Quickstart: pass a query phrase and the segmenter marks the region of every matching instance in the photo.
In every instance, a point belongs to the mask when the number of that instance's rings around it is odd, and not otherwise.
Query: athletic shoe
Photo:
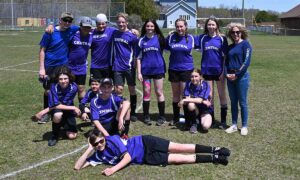
[[[214,155],[217,155],[230,156],[231,152],[228,148],[222,147],[214,147],[213,152]]]
[[[196,134],[197,132],[197,124],[193,124],[190,128],[189,132],[192,134]]]
[[[241,135],[246,136],[248,134],[248,130],[247,127],[242,127],[241,130]]]
[[[135,122],[139,119],[135,116],[137,115],[131,115],[130,120],[133,122]]]
[[[226,166],[228,163],[228,156],[217,155],[213,155],[213,163],[216,164],[221,164]]]
[[[147,116],[144,116],[144,123],[149,126],[151,126],[152,125],[151,120],[149,115],[145,115]]]
[[[59,139],[57,139],[53,136],[52,135],[51,139],[48,140],[48,146],[55,146],[58,140]]]
[[[225,130],[227,127],[226,123],[222,123],[218,126],[220,128],[218,129],[222,129]]]
[[[51,120],[51,116],[48,114],[46,114],[42,116],[40,120],[38,120],[38,124],[44,124],[50,121]]]
[[[169,126],[176,126],[179,122],[180,121],[171,120],[169,124]]]
[[[158,121],[157,119],[156,125],[159,126],[163,125],[165,122],[166,121],[164,117],[160,116],[159,115]]]
[[[233,133],[237,131],[238,131],[238,129],[236,125],[233,125],[231,126],[224,131],[227,133]]]

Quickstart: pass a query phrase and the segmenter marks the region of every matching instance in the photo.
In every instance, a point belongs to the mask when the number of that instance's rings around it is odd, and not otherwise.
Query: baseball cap
[[[92,22],[91,18],[87,17],[82,17],[81,21],[80,22],[80,26],[88,27],[92,27]]]
[[[72,14],[73,13],[67,12],[63,12],[61,15],[61,19],[68,18],[72,19],[73,21],[74,18]]]
[[[100,82],[101,84],[102,85],[106,84],[113,85],[113,82],[111,78],[103,78],[103,80],[102,78]]]
[[[105,14],[98,14],[96,17],[96,22],[107,22],[108,21],[107,18]]]

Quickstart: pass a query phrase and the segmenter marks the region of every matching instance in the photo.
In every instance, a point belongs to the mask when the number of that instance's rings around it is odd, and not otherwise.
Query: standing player
[[[180,109],[178,106],[178,104],[181,99],[185,85],[186,81],[190,80],[190,75],[194,67],[193,59],[192,54],[192,50],[194,47],[194,37],[187,32],[187,24],[186,20],[180,18],[175,21],[176,32],[172,34],[167,37],[167,44],[166,48],[170,51],[169,64],[169,80],[171,83],[172,88],[172,92],[173,120],[169,125],[174,125],[179,122]]]
[[[226,37],[221,35],[220,32],[219,24],[215,17],[211,17],[205,21],[204,35],[203,33],[197,37],[196,44],[200,47],[202,54],[201,69],[204,79],[208,81],[211,88],[211,94],[210,94],[212,106],[212,117],[214,122],[214,110],[213,106],[214,102],[214,81],[216,81],[220,101],[221,109],[221,123],[220,128],[225,129],[226,127],[227,105],[226,93],[225,88],[226,80],[224,77],[224,66],[225,58],[227,53],[228,45]]]
[[[40,43],[39,62],[40,60],[39,71],[39,79],[43,82],[43,86],[45,90],[44,93],[44,109],[48,108],[48,93],[50,86],[50,78],[54,76],[55,68],[62,66],[67,64],[68,59],[69,43],[79,27],[75,26],[71,26],[73,19],[73,14],[66,12],[62,14],[59,22],[59,26],[55,27],[54,32],[50,34],[45,32]],[[51,115],[47,114],[42,117],[42,119],[38,122],[43,123],[49,121]]]
[[[109,78],[103,78],[100,83],[100,89],[101,93],[97,97],[92,100],[90,104],[91,112],[91,119],[97,129],[106,136],[117,134],[121,131],[121,135],[124,139],[128,138],[129,127],[130,123],[130,105],[129,101],[125,100],[121,97],[113,93],[113,81]]]
[[[78,97],[79,103],[85,94],[85,85],[87,70],[87,58],[89,50],[91,46],[92,38],[92,36],[90,32],[92,27],[92,22],[90,18],[88,17],[83,17],[80,22],[80,30],[76,32],[76,33],[73,37],[69,46],[68,65],[68,66],[72,72],[75,76],[75,81],[78,86]]]
[[[138,78],[143,84],[143,105],[144,121],[147,125],[151,125],[151,119],[150,121],[149,111],[151,96],[151,79],[153,79],[155,89],[155,93],[157,97],[159,113],[159,117],[156,124],[159,126],[165,123],[165,99],[163,91],[163,82],[165,75],[165,62],[162,54],[165,44],[164,37],[157,24],[155,20],[148,19],[144,24],[142,28],[141,34],[141,38],[139,40],[137,50],[137,64]]]
[[[113,69],[114,75],[115,91],[117,94],[122,96],[124,87],[125,79],[126,79],[130,95],[131,117],[130,117],[132,121],[136,121],[137,119],[135,112],[136,108],[137,98],[135,86],[136,84],[135,80],[136,78],[135,70],[134,53],[134,49],[138,39],[136,35],[129,31],[128,26],[128,15],[124,13],[119,13],[117,17],[118,31],[115,31],[113,35]]]

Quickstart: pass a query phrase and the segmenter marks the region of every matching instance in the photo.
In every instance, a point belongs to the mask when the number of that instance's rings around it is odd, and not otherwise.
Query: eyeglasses
[[[238,35],[242,33],[239,31],[231,31],[231,34],[237,34]]]
[[[63,18],[62,21],[70,23],[72,23],[73,20],[68,18]]]
[[[93,146],[94,147],[98,146],[99,144],[103,144],[105,141],[104,137],[103,139],[101,139],[97,142],[94,143]]]

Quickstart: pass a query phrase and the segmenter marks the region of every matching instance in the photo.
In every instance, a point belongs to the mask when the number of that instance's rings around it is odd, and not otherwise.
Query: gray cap
[[[74,18],[72,14],[73,13],[67,12],[63,12],[61,15],[61,19],[65,18],[69,18],[74,19]]]
[[[98,14],[96,17],[96,22],[99,22],[97,23],[102,22],[107,22],[108,21],[106,15],[104,14]]]
[[[102,78],[100,82],[101,84],[102,85],[106,84],[113,85],[113,82],[111,78],[103,78],[103,80]]]
[[[82,18],[80,22],[80,26],[87,27],[92,27],[92,22],[91,18],[87,17],[82,17]]]

